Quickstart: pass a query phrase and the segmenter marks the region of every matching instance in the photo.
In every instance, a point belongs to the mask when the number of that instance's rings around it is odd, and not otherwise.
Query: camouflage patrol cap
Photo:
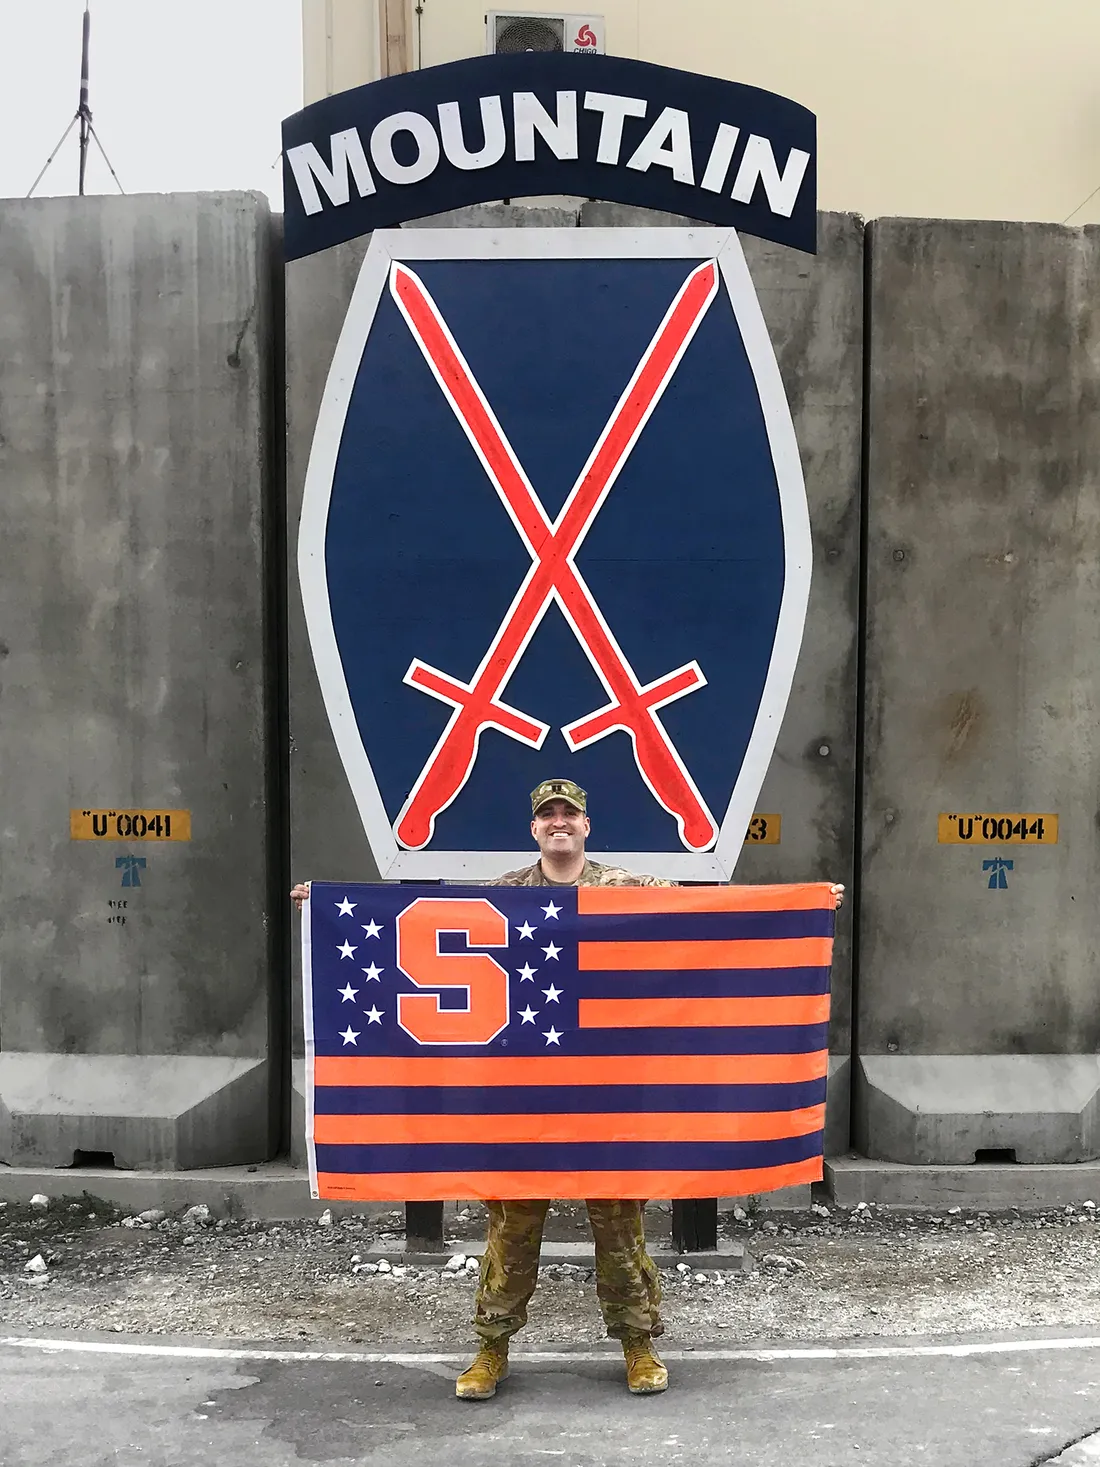
[[[541,782],[531,793],[532,816],[537,814],[541,806],[555,799],[561,799],[567,801],[583,813],[586,813],[587,792],[573,781],[562,779],[551,779]]]

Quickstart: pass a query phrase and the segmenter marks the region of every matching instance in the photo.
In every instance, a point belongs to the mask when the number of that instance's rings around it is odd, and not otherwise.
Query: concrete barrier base
[[[851,1056],[846,1053],[830,1053],[828,1063],[826,1110],[824,1138],[825,1155],[842,1154],[848,1151],[851,1145],[851,1098],[852,1076]]]
[[[757,1209],[764,1211],[808,1211],[813,1200],[813,1189],[811,1184],[803,1184],[766,1193],[735,1197],[722,1197],[718,1199],[719,1213],[732,1211],[736,1206],[751,1212]]]
[[[270,1153],[270,1107],[267,1064],[263,1060],[171,1055],[76,1055],[0,1052],[0,1161],[15,1166],[72,1167],[82,1153],[109,1154],[115,1166],[128,1169],[161,1168],[171,1170],[263,1161]]]
[[[860,1057],[856,1064],[852,1137],[857,1152],[872,1158],[918,1166],[965,1166],[984,1161],[1037,1165],[1080,1163],[1100,1159],[1100,1055],[880,1055]]]
[[[305,1168],[309,1165],[306,1140],[305,1069],[305,1060],[299,1056],[292,1059],[290,1102],[291,1109],[290,1126],[290,1161],[296,1167]]]
[[[1094,1201],[1100,1206],[1100,1162],[1057,1165],[1007,1165],[917,1166],[873,1160],[862,1157],[828,1158],[825,1163],[825,1181],[837,1206],[851,1208],[860,1202],[916,1210],[945,1210],[951,1206],[989,1211],[1050,1209]]]
[[[335,1216],[392,1214],[398,1227],[403,1214],[398,1203],[344,1203],[311,1199],[307,1173],[282,1161],[237,1167],[216,1167],[178,1171],[145,1171],[71,1167],[58,1169],[0,1165],[0,1201],[24,1205],[39,1192],[57,1203],[86,1196],[136,1214],[155,1207],[174,1214],[192,1205],[206,1204],[214,1217],[245,1218],[275,1222],[314,1218],[329,1210]]]

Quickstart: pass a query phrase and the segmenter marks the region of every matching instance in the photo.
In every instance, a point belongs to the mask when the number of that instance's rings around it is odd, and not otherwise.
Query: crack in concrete
[[[233,349],[227,356],[227,364],[234,369],[240,368],[241,363],[240,350],[245,336],[251,324],[256,312],[256,306],[254,302],[250,307],[239,330]]]

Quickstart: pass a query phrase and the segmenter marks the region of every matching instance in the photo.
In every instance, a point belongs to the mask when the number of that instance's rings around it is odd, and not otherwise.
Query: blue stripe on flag
[[[316,1158],[319,1171],[341,1173],[508,1171],[683,1170],[713,1171],[764,1168],[799,1162],[822,1154],[822,1131],[766,1142],[690,1142],[445,1143],[378,1145],[316,1145]]]
[[[320,1115],[385,1114],[532,1114],[680,1112],[733,1113],[800,1110],[826,1101],[826,1079],[776,1085],[528,1086],[473,1087],[317,1086],[315,1093],[315,1112]]]
[[[780,1054],[811,1053],[828,1048],[828,1025],[823,1023],[803,1026],[776,1026],[584,1029],[564,1031],[561,1046],[551,1048],[549,1052],[586,1056],[649,1054],[683,1055],[696,1054]],[[553,1018],[544,1009],[539,1017]]]
[[[679,971],[657,970],[623,971],[585,971],[582,980],[584,997],[774,997],[814,995],[828,993],[830,969],[823,967],[774,969],[704,969]]]
[[[548,1005],[539,1011],[539,1024],[554,1025],[562,1035],[560,1045],[545,1046],[544,1033],[512,1023],[506,1035],[486,1045],[421,1045],[404,1033],[393,1029],[375,1038],[367,1028],[362,1048],[349,1051],[333,1026],[318,1032],[315,1051],[318,1057],[353,1055],[369,1060],[372,1052],[366,1045],[377,1045],[374,1053],[404,1057],[429,1055],[489,1059],[495,1056],[568,1055],[576,1057],[597,1057],[611,1055],[692,1055],[799,1054],[816,1052],[828,1048],[828,1025],[643,1028],[576,1028],[566,1017],[567,1005]]]
[[[835,914],[830,910],[813,909],[801,911],[681,913],[583,914],[579,916],[576,933],[580,941],[623,940],[633,941],[765,940],[833,935]],[[553,930],[554,922],[539,926],[540,932]]]

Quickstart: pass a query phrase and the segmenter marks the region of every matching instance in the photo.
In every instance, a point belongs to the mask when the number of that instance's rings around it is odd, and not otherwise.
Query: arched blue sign
[[[790,100],[758,88],[618,57],[533,53],[473,58],[381,80],[313,103],[283,123],[285,256],[291,261],[379,228],[490,200],[561,194],[617,201],[725,225],[812,253],[816,248],[816,124],[813,112]]]

